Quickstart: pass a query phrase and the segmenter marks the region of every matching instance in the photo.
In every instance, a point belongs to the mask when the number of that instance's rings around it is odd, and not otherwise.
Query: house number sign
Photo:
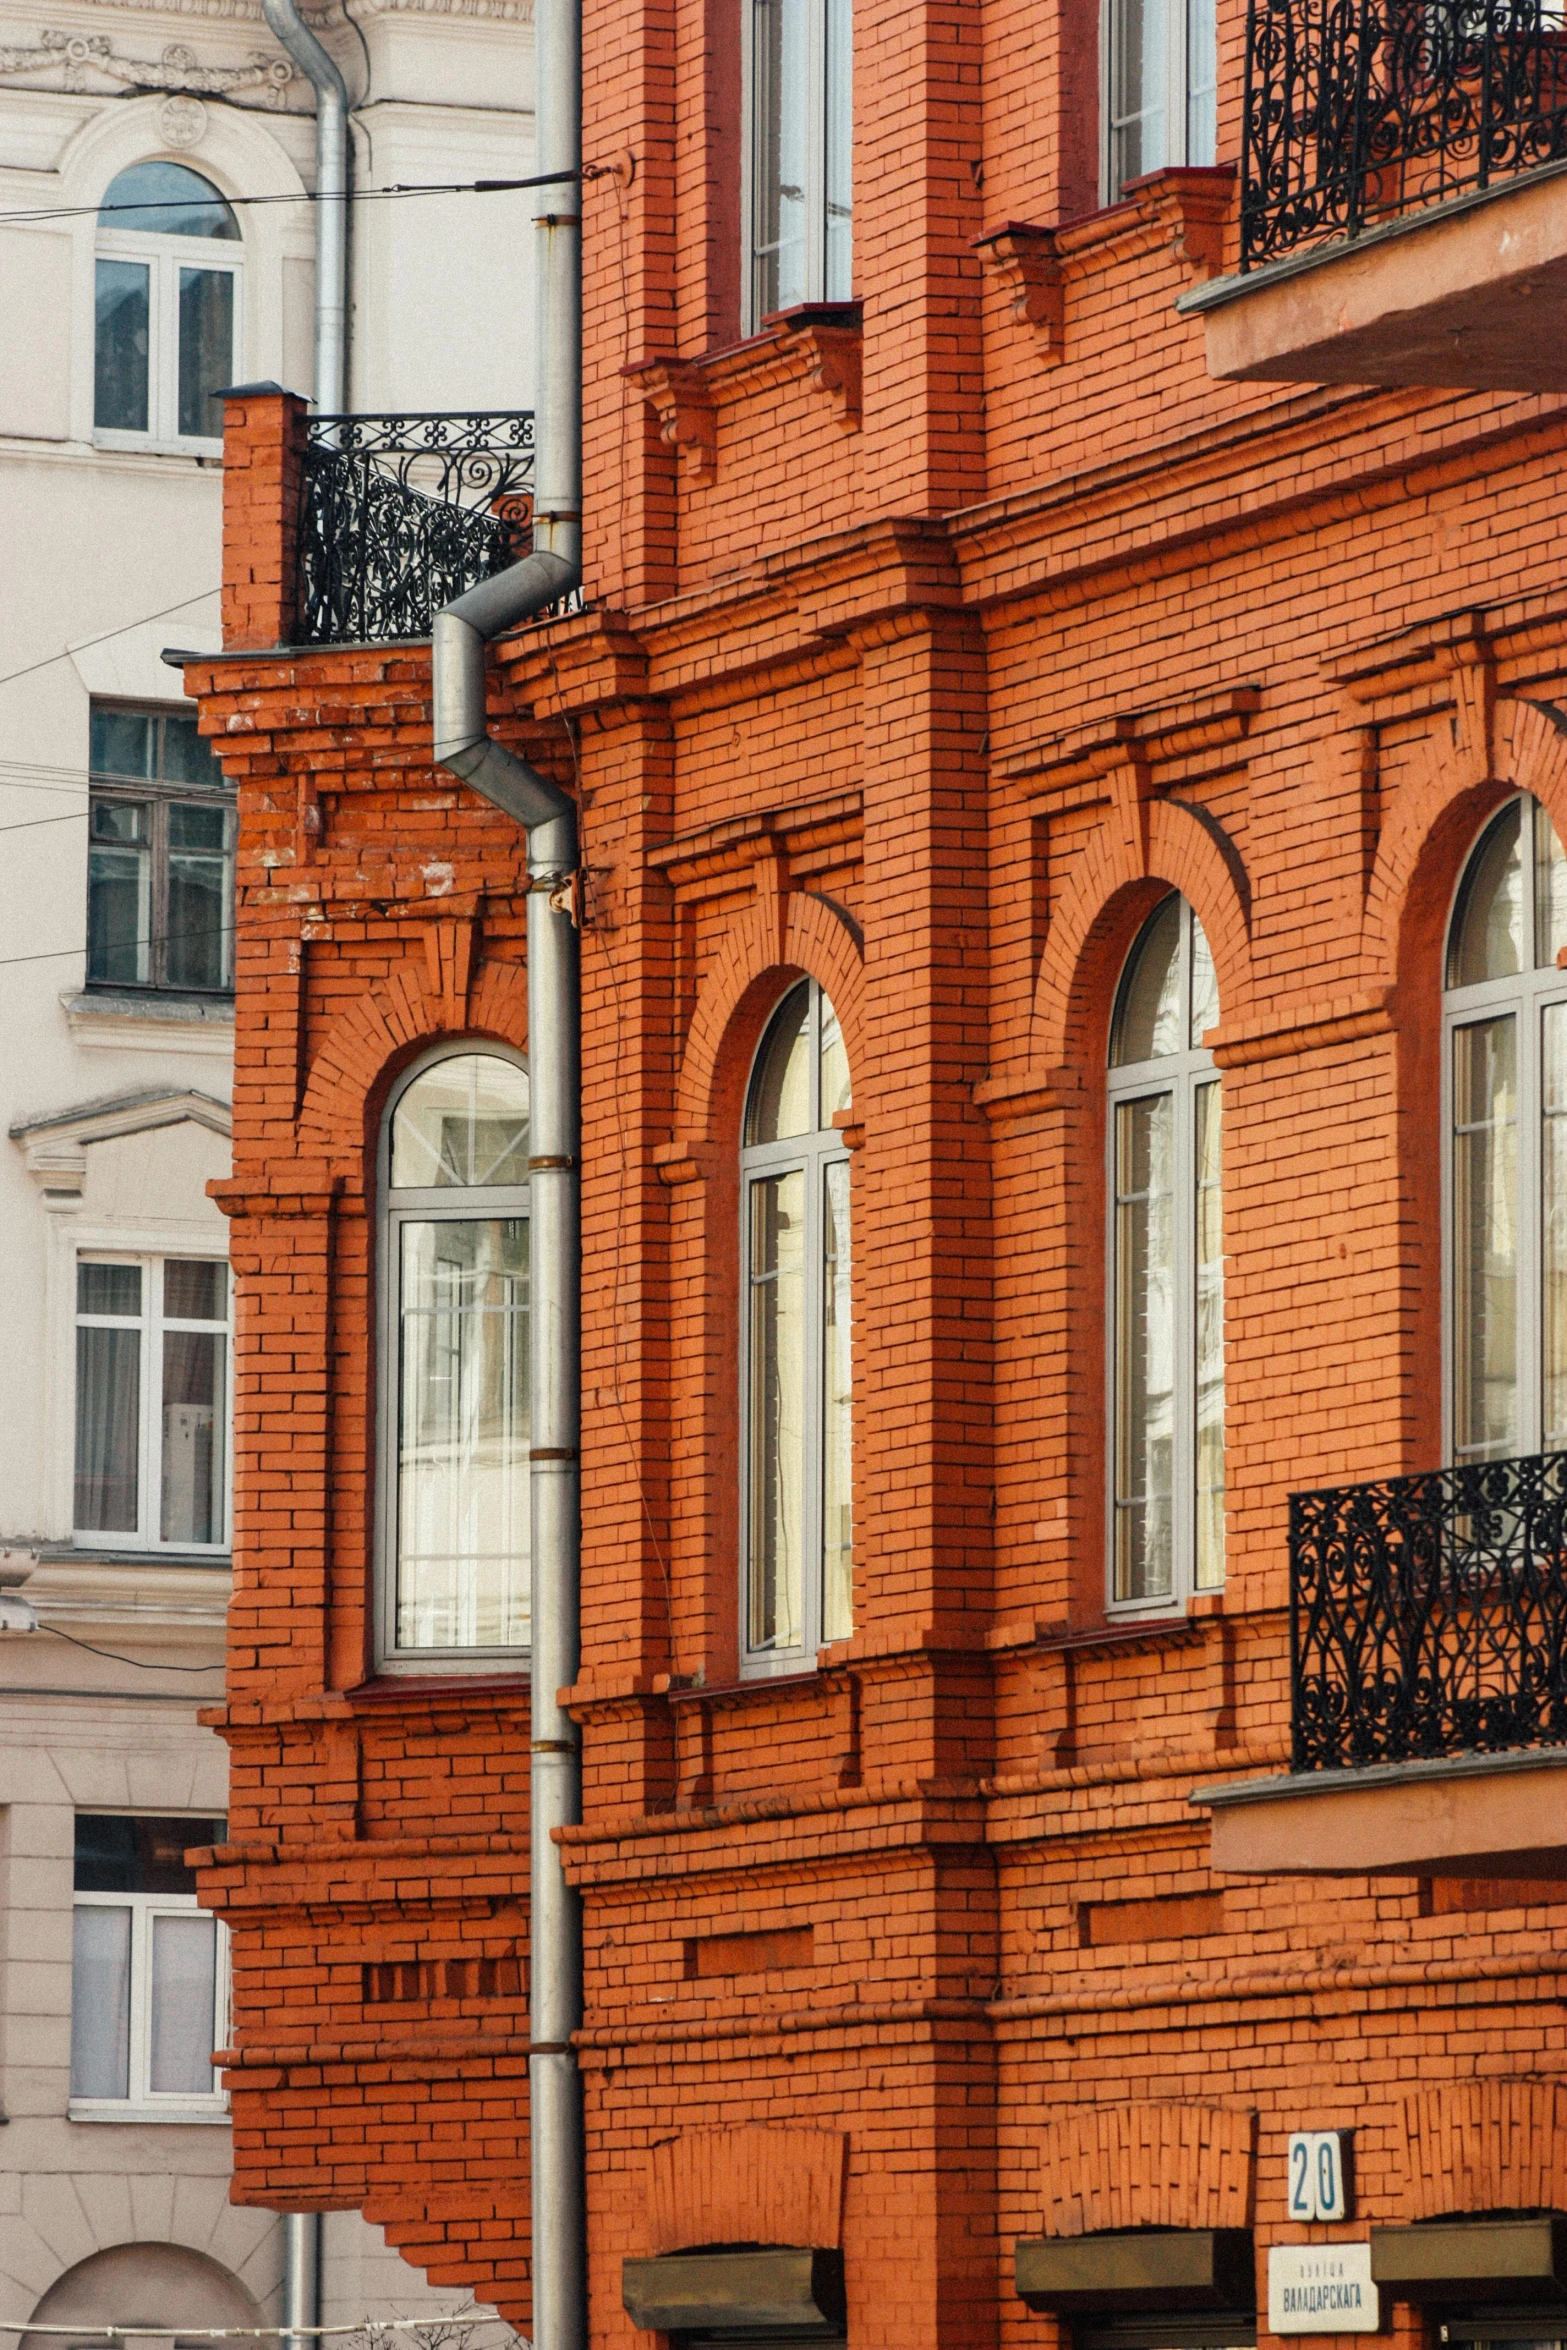
[[[1338,2221],[1350,2217],[1350,2133],[1336,2131],[1291,2133],[1288,2144],[1287,2214],[1291,2221]]]

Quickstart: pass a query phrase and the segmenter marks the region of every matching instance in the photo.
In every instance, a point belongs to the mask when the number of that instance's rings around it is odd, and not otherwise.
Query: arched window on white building
[[[232,381],[239,322],[241,231],[231,207],[210,182],[186,165],[153,159],[134,164],[114,177],[100,205],[96,250],[94,428],[108,442],[221,448],[223,416],[215,395]]]

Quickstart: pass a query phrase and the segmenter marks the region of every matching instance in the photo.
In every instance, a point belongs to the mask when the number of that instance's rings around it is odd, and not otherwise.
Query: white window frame
[[[181,268],[226,272],[232,279],[231,372],[243,347],[243,251],[234,241],[99,226],[94,249],[94,316],[96,321],[96,265],[99,260],[135,263],[149,267],[148,366],[148,428],[144,431],[98,425],[94,414],[93,444],[107,449],[152,450],[181,454],[222,454],[222,421],[213,435],[186,435],[179,432],[179,277]]]
[[[153,1253],[82,1243],[72,1253],[71,1419],[72,1541],[75,1548],[228,1558],[232,1547],[233,1498],[234,1340],[233,1278],[227,1255],[209,1246],[175,1246]],[[160,1532],[162,1509],[162,1383],[164,1330],[210,1334],[221,1328],[225,1337],[223,1510],[221,1539],[208,1544],[164,1539]],[[140,1328],[140,1414],[138,1432],[138,1526],[134,1532],[82,1529],[73,1525],[77,1419],[80,1406],[76,1368],[76,1330],[85,1327]],[[226,1315],[222,1323],[180,1318],[165,1322],[162,1309],[165,1264],[168,1260],[217,1262],[226,1266]],[[136,1265],[142,1270],[142,1309],[137,1317],[82,1313],[76,1302],[76,1271],[82,1263]]]
[[[1165,1617],[1187,1610],[1196,1592],[1197,1408],[1197,1097],[1203,1085],[1223,1083],[1211,1050],[1192,1047],[1138,1064],[1107,1065],[1105,1138],[1106,1412],[1104,1487],[1106,1502],[1105,1581],[1107,1614],[1117,1618]],[[1182,1370],[1175,1382],[1172,1457],[1172,1587],[1168,1593],[1125,1599],[1116,1596],[1118,1498],[1116,1457],[1119,1365],[1117,1108],[1165,1094],[1174,1100],[1173,1182],[1174,1355]],[[1190,1035],[1193,910],[1183,894],[1180,903],[1180,1034]],[[1111,1036],[1125,984],[1156,908],[1136,934],[1117,979]],[[1223,1198],[1223,1128],[1221,1122],[1221,1203]],[[1223,1590],[1222,1579],[1204,1590]]]
[[[839,1129],[821,1126],[821,1009],[825,991],[810,979],[808,1047],[810,1127],[806,1133],[769,1143],[741,1144],[739,1201],[740,1241],[739,1418],[740,1444],[740,1657],[743,1676],[760,1679],[815,1670],[823,1635],[825,1557],[823,1533],[826,1450],[824,1441],[826,1296],[824,1237],[827,1168],[853,1165]],[[751,1192],[756,1182],[796,1171],[803,1172],[805,1193],[803,1354],[804,1368],[801,1640],[789,1648],[755,1648],[750,1641],[752,1566],[752,1374],[751,1351],[752,1240]],[[778,1012],[800,984],[796,981],[771,1009],[754,1055],[745,1088],[743,1117],[748,1117],[753,1092]],[[849,1220],[852,1265],[854,1204],[851,1172]]]
[[[1212,165],[1216,159],[1210,141],[1206,152],[1194,153],[1191,133],[1192,91],[1190,84],[1190,15],[1195,5],[1215,6],[1215,0],[1161,0],[1165,22],[1166,128],[1167,151],[1159,162],[1144,163],[1141,171],[1122,180],[1117,172],[1117,123],[1114,110],[1123,0],[1102,0],[1100,23],[1101,151],[1101,202],[1107,205],[1117,202],[1129,181],[1157,169]]]
[[[1484,839],[1512,803],[1521,805],[1523,970],[1516,974],[1442,991],[1441,1129],[1442,1239],[1443,1457],[1456,1464],[1456,1252],[1458,1239],[1454,1191],[1454,1045],[1458,1029],[1509,1014],[1515,1021],[1517,1092],[1515,1140],[1518,1183],[1515,1317],[1517,1422],[1514,1443],[1505,1457],[1526,1457],[1544,1450],[1543,1250],[1544,1176],[1542,1142],[1543,1085],[1542,1022],[1546,1007],[1567,1002],[1567,971],[1553,965],[1537,968],[1536,821],[1545,812],[1530,793],[1517,793],[1490,813],[1471,838],[1451,901],[1442,946],[1444,978],[1470,872]],[[1478,1462],[1487,1456],[1477,1448],[1470,1457]]]
[[[224,2123],[228,2120],[229,2100],[220,2072],[211,2094],[157,2092],[150,2086],[153,1925],[159,1917],[207,1916],[195,1895],[74,1892],[72,1910],[94,1908],[127,1910],[131,1916],[128,2095],[122,2099],[69,2096],[67,2117],[74,2122]],[[216,2050],[226,2045],[229,2008],[230,1956],[228,1928],[215,1918],[212,2048]]]
[[[385,1105],[378,1148],[378,1250],[377,1295],[379,1383],[374,1560],[375,1598],[375,1658],[378,1671],[387,1675],[483,1673],[529,1673],[532,1646],[401,1649],[397,1644],[399,1465],[398,1459],[401,1374],[401,1230],[406,1223],[518,1220],[529,1223],[531,1263],[531,1202],[528,1186],[393,1188],[390,1180],[393,1124],[398,1105],[416,1080],[443,1061],[479,1056],[506,1060],[528,1075],[526,1056],[487,1037],[454,1039],[420,1056],[402,1074]],[[530,1303],[530,1362],[534,1336]]]
[[[806,241],[808,260],[802,303],[827,302],[827,140],[831,93],[829,89],[828,0],[805,0],[811,11],[807,35],[807,69],[813,95],[807,129]],[[756,236],[759,213],[757,179],[761,159],[756,131],[755,0],[741,0],[741,329],[743,336],[759,333],[765,314],[757,296],[758,262]],[[849,0],[851,73],[853,42],[852,0]]]

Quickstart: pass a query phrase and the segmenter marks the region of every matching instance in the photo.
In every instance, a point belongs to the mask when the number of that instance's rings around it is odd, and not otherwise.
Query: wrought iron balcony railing
[[[1247,270],[1324,239],[1356,236],[1370,226],[1567,157],[1567,23],[1558,0],[1249,0],[1243,140],[1241,268]]]
[[[1558,1452],[1290,1496],[1293,1769],[1304,1772],[1567,1742],[1567,1453]]]
[[[429,636],[433,614],[446,602],[516,561],[531,546],[534,419],[530,411],[487,414],[373,414],[315,417],[307,424],[298,551],[297,633],[305,643],[373,642]]]

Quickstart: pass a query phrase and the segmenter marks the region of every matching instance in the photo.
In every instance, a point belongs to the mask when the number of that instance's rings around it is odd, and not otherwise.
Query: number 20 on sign
[[[1342,2220],[1349,2217],[1351,2132],[1292,2132],[1288,2144],[1288,2179],[1287,2212],[1291,2221],[1319,2221]]]

